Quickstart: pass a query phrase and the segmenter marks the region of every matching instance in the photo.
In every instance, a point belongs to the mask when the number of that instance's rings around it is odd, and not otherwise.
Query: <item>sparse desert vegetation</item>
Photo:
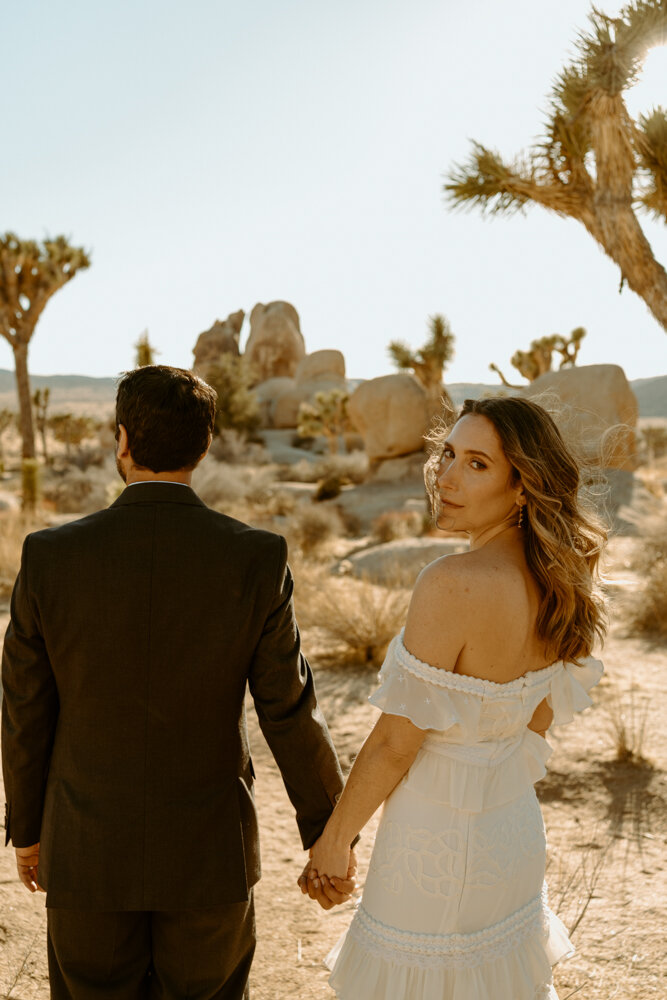
[[[605,566],[613,627],[604,653],[606,673],[594,696],[594,707],[570,726],[549,735],[554,748],[547,777],[537,785],[549,836],[548,877],[551,903],[572,933],[577,955],[556,969],[558,996],[603,1000],[656,1000],[666,994],[663,934],[667,888],[664,849],[667,838],[667,737],[660,721],[667,707],[666,668],[667,469],[658,434],[643,439],[632,507],[621,512],[628,531],[612,538]],[[288,443],[290,462],[266,440],[249,441],[235,429],[223,429],[193,483],[208,505],[257,526],[286,535],[295,582],[295,602],[306,654],[314,667],[320,700],[344,766],[348,766],[374,722],[375,710],[366,703],[389,641],[403,625],[410,597],[409,576],[387,563],[380,582],[353,575],[349,559],[388,543],[431,542],[437,534],[425,518],[423,483],[415,476],[399,484],[374,478],[365,453],[324,454],[318,441]],[[257,891],[259,945],[253,975],[253,995],[260,1000],[305,999],[331,996],[322,959],[351,918],[351,903],[327,915],[301,898],[294,884],[303,860],[286,795],[251,711],[251,741],[258,778],[257,803],[262,831],[264,875]],[[9,596],[25,532],[105,506],[120,493],[107,427],[69,449],[47,429],[50,464],[40,466],[41,501],[34,516],[21,511],[19,439],[12,425],[3,434],[6,467],[0,497],[0,614],[7,620]],[[12,920],[0,916],[0,995],[47,998],[44,910],[15,882],[11,851],[0,854],[0,913],[13,913]],[[359,847],[362,881],[372,847],[373,820]],[[331,478],[341,487],[331,499],[317,500],[318,489]]]

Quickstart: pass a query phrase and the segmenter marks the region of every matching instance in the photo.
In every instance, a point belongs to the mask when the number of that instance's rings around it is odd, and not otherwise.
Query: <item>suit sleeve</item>
[[[261,728],[280,770],[289,797],[296,811],[296,818],[304,848],[308,848],[319,838],[343,785],[342,773],[326,724],[316,700],[312,671],[300,648],[300,638],[293,607],[293,578],[286,562],[287,550],[285,539],[281,538],[278,573],[272,605],[259,642],[255,650],[249,676],[249,684]]]
[[[13,592],[10,607],[10,622],[5,636],[2,660],[2,760],[6,802],[5,811],[5,845],[11,839],[15,847],[31,846],[39,841],[45,789],[59,708],[57,689],[40,628],[39,619],[29,582],[29,552],[31,539],[29,535],[24,542],[21,567]]]

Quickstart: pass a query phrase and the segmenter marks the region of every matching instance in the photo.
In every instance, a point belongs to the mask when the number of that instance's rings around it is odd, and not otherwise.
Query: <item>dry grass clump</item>
[[[213,440],[210,450],[210,456],[219,462],[230,464],[265,465],[271,463],[270,455],[262,443],[248,440],[247,436],[232,428],[223,428]]]
[[[367,454],[363,451],[355,451],[348,454],[332,454],[326,455],[315,461],[305,458],[298,462],[281,470],[280,477],[295,482],[314,483],[333,478],[337,478],[343,483],[361,484],[367,479],[369,468],[369,462]]]
[[[425,524],[425,517],[417,511],[411,510],[403,511],[386,511],[374,520],[371,526],[372,534],[381,544],[401,538],[421,536],[424,532]]]
[[[633,597],[629,615],[629,626],[634,633],[662,640],[667,639],[667,512],[660,517],[655,517],[642,523],[641,528],[641,542],[638,547],[636,561],[634,567],[644,581],[643,585]]]
[[[290,550],[296,549],[307,559],[321,556],[330,543],[346,534],[345,527],[339,513],[335,508],[309,502],[303,502],[296,505],[291,513],[287,516],[282,533],[286,536]]]
[[[319,573],[308,575],[298,571],[296,575],[297,612],[299,619],[305,627],[317,628],[327,645],[332,644],[323,658],[330,664],[356,664],[380,667],[389,643],[404,625],[410,598],[410,590],[387,588],[362,580],[332,577],[321,568]]]
[[[30,532],[46,526],[44,522],[36,516],[27,515],[19,511],[9,510],[0,512],[0,596],[5,597],[10,593],[20,566],[22,547],[25,536]]]
[[[615,758],[617,762],[643,766],[649,763],[644,753],[644,746],[650,703],[648,698],[644,698],[642,706],[636,704],[634,690],[630,689],[629,698],[622,700],[617,696],[610,700],[605,707],[608,720],[608,726],[615,752]]]
[[[225,462],[218,462],[209,458],[194,471],[192,483],[193,487],[202,500],[210,507],[228,512],[229,505],[241,503],[260,504],[268,502],[271,497],[275,480],[275,469],[272,465],[252,466],[231,465]]]

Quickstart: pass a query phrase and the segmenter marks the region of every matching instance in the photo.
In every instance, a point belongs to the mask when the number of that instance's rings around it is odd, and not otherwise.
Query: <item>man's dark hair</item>
[[[213,431],[217,396],[215,390],[188,370],[162,365],[149,365],[124,373],[118,385],[116,403],[116,439],[120,423],[126,428],[130,450],[134,464],[155,473],[194,468],[206,449]]]

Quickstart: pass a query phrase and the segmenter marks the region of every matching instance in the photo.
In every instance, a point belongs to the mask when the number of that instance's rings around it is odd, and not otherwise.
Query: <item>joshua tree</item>
[[[428,409],[430,418],[442,413],[443,407],[453,413],[454,409],[452,401],[443,384],[443,372],[446,365],[453,357],[454,335],[451,331],[448,321],[441,315],[437,314],[429,318],[429,338],[423,347],[414,352],[404,343],[397,341],[390,342],[388,350],[398,368],[412,370],[426,391]]]
[[[558,334],[540,338],[532,341],[528,351],[518,351],[511,357],[511,363],[520,373],[526,379],[531,382],[552,369],[552,361],[554,350],[561,355],[560,369],[574,366],[586,331],[582,326],[573,330],[567,339]],[[508,382],[501,371],[494,363],[488,367],[498,374],[503,384],[510,388],[517,388]]]
[[[642,209],[661,221],[667,221],[667,111],[659,107],[633,121],[626,107],[623,94],[638,78],[649,47],[667,39],[667,0],[632,0],[615,19],[594,8],[589,16],[590,31],[581,33],[577,42],[578,58],[564,68],[554,83],[544,139],[515,163],[505,163],[498,154],[475,141],[469,163],[453,168],[444,187],[452,204],[459,206],[478,205],[489,213],[511,213],[532,202],[581,223],[620,269],[620,290],[625,283],[643,299],[659,323],[667,330],[667,272],[655,258],[635,212]]]
[[[327,440],[330,452],[334,455],[339,449],[340,437],[353,429],[348,414],[349,394],[343,389],[334,389],[328,392],[319,392],[315,394],[313,403],[302,403],[299,408],[297,433],[304,438],[319,434],[323,434]]]
[[[137,368],[155,364],[156,362],[155,357],[157,353],[156,349],[150,344],[147,329],[141,335],[135,345],[135,367]]]
[[[90,261],[83,248],[72,247],[64,236],[44,240],[41,244],[31,240],[23,241],[10,231],[0,236],[0,333],[10,344],[14,353],[16,382],[18,395],[20,428],[23,444],[23,458],[35,458],[35,447],[30,388],[27,359],[29,343],[38,320],[47,302],[56,291],[73,278],[77,271],[89,267]]]
[[[47,419],[47,413],[49,402],[50,390],[47,386],[43,391],[38,389],[34,393],[32,399],[34,410],[34,419],[37,430],[41,437],[44,462],[48,465],[50,461],[47,450],[46,432],[48,420]]]

